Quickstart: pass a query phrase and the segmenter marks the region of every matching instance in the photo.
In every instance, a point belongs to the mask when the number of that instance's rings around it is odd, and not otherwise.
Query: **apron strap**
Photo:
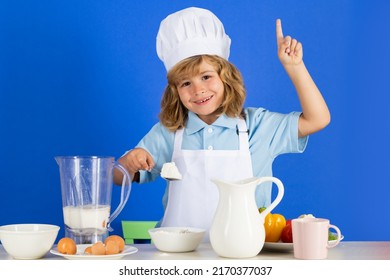
[[[237,128],[237,133],[239,136],[239,142],[240,146],[239,146],[241,151],[249,151],[249,131],[247,127],[246,123],[244,119],[238,119]]]
[[[182,129],[178,129],[175,133],[174,140],[174,146],[172,158],[175,156],[175,151],[177,151],[181,150],[182,140],[183,136],[184,128],[180,128]]]

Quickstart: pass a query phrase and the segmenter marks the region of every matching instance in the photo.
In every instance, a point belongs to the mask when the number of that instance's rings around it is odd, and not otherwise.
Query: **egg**
[[[105,250],[106,255],[118,254],[120,251],[119,245],[113,240],[107,240],[109,241],[105,242]]]
[[[119,252],[118,253],[123,251],[124,247],[125,247],[125,243],[124,239],[120,236],[116,235],[110,235],[112,236],[108,236],[105,240],[105,242],[104,240],[106,246],[109,241],[113,241],[117,244],[119,248]]]
[[[92,255],[105,255],[105,245],[100,241],[96,243],[91,246],[91,251]]]
[[[76,254],[77,250],[77,247],[75,241],[72,239],[67,237],[63,237],[65,238],[60,239],[57,246],[59,252],[63,254],[73,255]]]
[[[84,254],[91,255],[92,255],[92,246],[88,246],[86,249],[85,247]]]

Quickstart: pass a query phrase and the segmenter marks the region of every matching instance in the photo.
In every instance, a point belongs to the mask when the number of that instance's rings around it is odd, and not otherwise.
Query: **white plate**
[[[265,242],[263,248],[265,250],[269,251],[288,252],[293,250],[293,243],[284,243],[280,241],[278,242]],[[333,244],[337,241],[336,240],[333,240],[329,241],[329,244]],[[342,234],[341,237],[340,241],[344,239],[344,237]]]
[[[284,243],[280,241],[281,242],[265,242],[263,248],[264,250],[271,251],[285,252],[292,251],[293,249],[293,243]]]
[[[92,255],[84,254],[84,250],[88,247],[92,245],[90,244],[79,244],[81,245],[77,245],[77,253],[74,255],[63,254],[59,252],[58,251],[57,246],[50,250],[51,253],[55,255],[63,257],[67,259],[73,260],[78,259],[90,259],[88,260],[97,259],[109,260],[120,259],[124,257],[124,256],[136,253],[138,249],[134,247],[126,245],[121,253],[117,254],[107,255]]]

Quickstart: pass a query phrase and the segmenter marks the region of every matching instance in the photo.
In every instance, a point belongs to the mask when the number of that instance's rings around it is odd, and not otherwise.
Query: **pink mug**
[[[327,257],[328,249],[334,247],[338,245],[341,239],[341,233],[338,227],[331,225],[329,219],[313,218],[297,218],[292,220],[293,247],[294,249],[294,257],[300,259],[326,259]],[[330,228],[334,229],[337,234],[337,239],[332,241],[331,243],[328,241],[329,231]]]

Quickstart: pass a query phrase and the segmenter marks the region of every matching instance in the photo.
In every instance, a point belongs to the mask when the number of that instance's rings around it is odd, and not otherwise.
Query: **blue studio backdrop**
[[[274,162],[274,175],[285,183],[285,197],[273,212],[282,214],[289,219],[308,213],[327,218],[340,228],[347,241],[370,240],[379,241],[390,240],[390,225],[387,214],[390,193],[388,180],[390,151],[388,140],[390,128],[387,115],[389,50],[389,1],[316,0],[289,1],[285,0],[239,1],[232,0],[202,1],[57,0],[0,0],[0,225],[16,223],[53,223],[61,226],[59,238],[64,236],[59,173],[54,157],[60,155],[110,155],[117,158],[136,145],[158,119],[161,95],[166,84],[166,72],[155,51],[155,40],[160,21],[172,12],[191,6],[196,6],[210,9],[221,19],[232,42],[230,61],[241,70],[246,84],[247,94],[246,106],[263,107],[273,111],[286,112],[300,110],[299,102],[293,87],[276,55],[275,19],[282,18],[284,35],[292,35],[303,43],[305,63],[328,103],[332,116],[331,124],[324,130],[311,136],[306,151],[302,154],[283,155]],[[160,179],[153,183],[144,185],[133,184],[130,198],[124,209],[112,225],[116,234],[121,234],[121,220],[160,220],[163,211],[161,201],[166,182]],[[119,201],[119,187],[114,186],[113,209]]]

